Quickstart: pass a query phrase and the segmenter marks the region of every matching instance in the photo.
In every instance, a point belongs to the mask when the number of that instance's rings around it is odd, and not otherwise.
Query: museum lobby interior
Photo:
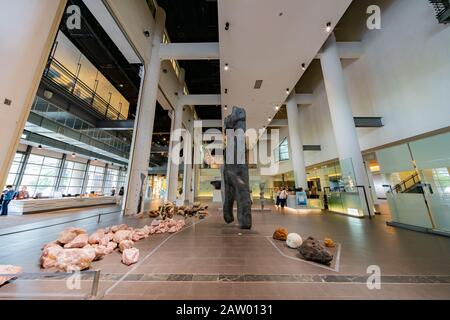
[[[450,300],[450,110],[447,97],[450,84],[450,2],[444,0],[101,0],[0,0],[0,34],[2,70],[0,77],[0,184],[0,300],[415,300]]]

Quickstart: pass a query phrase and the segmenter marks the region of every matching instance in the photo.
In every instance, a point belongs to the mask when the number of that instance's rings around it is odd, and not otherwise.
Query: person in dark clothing
[[[11,185],[8,185],[6,190],[3,191],[1,198],[1,216],[7,216],[8,214],[8,207],[9,203],[17,197],[17,193],[13,188]]]

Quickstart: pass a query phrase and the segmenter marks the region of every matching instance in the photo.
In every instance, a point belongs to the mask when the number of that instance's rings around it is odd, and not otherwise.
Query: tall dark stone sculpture
[[[237,217],[239,224],[242,229],[251,229],[252,225],[251,206],[251,196],[249,186],[249,174],[247,162],[246,160],[244,164],[238,164],[237,159],[243,157],[246,159],[245,154],[238,154],[238,152],[246,152],[245,147],[243,151],[238,149],[238,143],[237,134],[233,137],[234,143],[227,142],[227,147],[234,147],[234,159],[233,164],[227,164],[226,153],[225,151],[225,161],[223,169],[224,191],[225,196],[223,206],[224,220],[228,223],[232,223],[234,220],[233,209],[234,202],[237,201]],[[235,131],[241,128],[245,135],[246,127],[246,114],[244,109],[237,107],[233,107],[233,111],[229,116],[225,118],[225,129],[231,129]]]

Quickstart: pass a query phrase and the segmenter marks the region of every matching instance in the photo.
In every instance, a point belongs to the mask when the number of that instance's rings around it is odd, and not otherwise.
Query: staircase
[[[394,190],[398,193],[423,193],[423,190],[421,185],[421,181],[419,176],[416,172],[415,174],[409,177],[393,187],[393,191]]]
[[[429,1],[433,6],[436,12],[436,18],[438,19],[439,23],[445,24],[450,23],[450,0],[429,0]]]

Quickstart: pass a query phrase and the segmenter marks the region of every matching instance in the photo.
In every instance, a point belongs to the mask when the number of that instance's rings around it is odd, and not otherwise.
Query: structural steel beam
[[[221,96],[219,95],[184,95],[179,98],[182,105],[193,105],[197,106],[208,105],[221,105]]]
[[[356,128],[376,128],[383,127],[382,117],[354,117],[355,125]],[[269,125],[269,127],[287,127],[288,123],[287,119],[274,119]]]
[[[219,43],[170,43],[166,44],[162,44],[160,50],[160,54],[161,60],[168,60],[172,59],[177,60],[211,60],[220,58],[219,47]]]
[[[169,43],[167,44],[162,44],[160,50],[160,56],[162,60],[168,60],[172,59],[177,60],[203,60],[220,59],[219,43]],[[363,53],[363,47],[361,42],[338,42],[338,48],[341,59],[358,59]],[[321,53],[316,56],[316,59],[320,59]]]
[[[133,130],[134,126],[134,120],[98,120],[96,123],[96,128],[100,130],[109,130],[114,131],[129,130]]]

